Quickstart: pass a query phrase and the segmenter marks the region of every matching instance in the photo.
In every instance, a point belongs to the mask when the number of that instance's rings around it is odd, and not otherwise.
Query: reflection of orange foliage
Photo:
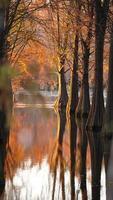
[[[16,135],[15,134],[11,134],[13,135],[10,137],[9,145],[9,149],[7,153],[6,164],[6,176],[9,178],[13,177],[15,172],[16,172],[16,170],[20,165],[24,158],[24,152],[22,146],[18,144],[17,143]]]
[[[49,154],[49,150],[51,150],[51,145],[54,141],[54,137],[52,127],[54,128],[56,125],[55,115],[51,114],[50,112],[46,113],[40,113],[39,112],[33,113],[33,111],[29,111],[25,109],[24,111],[17,112],[14,117],[10,136],[9,143],[9,150],[7,154],[6,165],[6,173],[7,177],[13,177],[16,171],[24,161],[30,158],[32,160],[32,164],[34,164],[41,163],[43,159],[44,158]],[[24,146],[24,142],[20,143],[20,139],[22,135],[23,136],[22,138],[26,140],[26,142],[29,137],[31,138],[32,136],[32,143],[27,148]],[[35,114],[35,118],[33,122],[32,120],[33,118],[33,114]],[[27,132],[21,131],[23,130],[28,130]],[[39,114],[40,114],[40,120],[39,118]],[[24,136],[25,133],[25,138]]]
[[[11,148],[12,155],[13,155],[14,162],[18,163],[17,164],[17,166],[20,162],[21,161],[23,160],[24,156],[24,150],[20,144],[18,143],[17,145],[17,139],[16,135],[12,133],[12,136],[10,138],[9,144]]]

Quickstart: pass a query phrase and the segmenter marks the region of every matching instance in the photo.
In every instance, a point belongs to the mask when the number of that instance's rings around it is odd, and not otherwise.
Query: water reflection
[[[75,114],[72,114],[70,117],[69,123],[70,125],[70,175],[71,191],[71,200],[74,200],[75,198],[75,169],[76,153],[76,144],[77,132],[77,128],[75,120]]]
[[[106,152],[110,151],[110,155],[109,153],[110,156],[107,157],[105,161],[107,160],[107,163],[105,163],[106,165],[106,200],[112,200],[113,196],[113,140],[108,141],[107,139],[106,145],[107,147]]]
[[[53,174],[54,178],[53,184],[52,199],[53,200],[54,200],[55,188],[56,183],[57,171],[57,170],[59,166],[60,174],[60,179],[62,190],[62,199],[65,200],[65,184],[64,175],[65,165],[65,161],[63,155],[63,151],[62,147],[63,143],[63,138],[65,130],[66,120],[66,112],[67,111],[63,110],[58,113],[58,125],[57,136],[56,136],[57,138],[55,146],[51,160],[51,165],[50,163],[51,170]]]
[[[40,168],[42,168],[43,164],[42,165],[44,158],[45,160],[51,150],[55,139],[56,133],[56,114],[50,109],[46,109],[16,108],[14,111],[13,121],[9,142],[10,148],[7,155],[6,171],[7,181],[5,198],[9,200],[10,199],[30,199],[30,195],[33,195],[32,199],[37,199],[38,194],[34,192],[36,186],[32,188],[33,182],[34,179],[37,183],[37,187],[40,187],[40,179],[39,181],[37,180],[40,173]],[[26,179],[26,174],[32,179],[28,189]],[[26,197],[27,193],[29,193],[29,197]],[[9,190],[10,192],[10,196],[9,196],[8,192]],[[39,191],[40,196],[42,196]],[[31,194],[31,193],[35,193],[36,194]],[[32,190],[32,192],[29,191]],[[47,166],[47,161],[46,164]]]
[[[78,159],[77,132],[78,128],[75,121],[75,115],[68,116],[66,121],[66,111],[64,110],[56,114],[53,109],[33,108],[15,108],[13,117],[13,121],[7,150],[5,145],[0,148],[0,155],[3,155],[2,151],[7,152],[7,158],[5,153],[5,158],[6,183],[4,196],[4,200],[46,200],[59,200],[75,200],[73,199],[81,200],[82,198],[81,192],[77,193],[78,187],[81,183],[77,173]],[[90,182],[87,175],[87,178],[88,199],[91,199],[89,191],[91,186]],[[79,172],[82,177],[83,173],[82,168],[79,168]],[[0,172],[3,176],[5,172],[2,169]],[[84,150],[79,146],[82,155]],[[3,178],[3,188],[5,183],[4,175]],[[0,161],[4,166],[4,162],[0,160]],[[81,137],[83,141],[85,139]]]
[[[3,199],[5,187],[6,182],[5,175],[6,171],[5,170],[5,165],[7,153],[7,151],[9,147],[9,137],[11,121],[12,111],[12,100],[10,94],[7,98],[7,103],[6,100],[6,95],[4,91],[4,95],[1,97],[0,108],[0,199]]]

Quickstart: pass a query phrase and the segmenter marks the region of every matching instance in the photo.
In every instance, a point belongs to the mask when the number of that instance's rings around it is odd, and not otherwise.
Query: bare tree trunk
[[[108,13],[109,5],[109,0],[104,2],[103,4],[99,3],[101,2],[97,0],[95,2],[95,11],[96,15],[95,22],[95,87],[92,105],[90,111],[87,124],[90,131],[88,134],[89,136],[89,140],[91,152],[92,175],[92,200],[99,200],[100,198],[100,187],[101,169],[103,152],[102,151],[102,133],[101,131],[103,123],[104,104],[103,93],[103,57],[104,41],[106,26],[107,17]]]
[[[113,160],[112,162],[113,154],[113,145],[112,141],[113,137],[113,21],[112,23],[111,33],[110,44],[109,61],[109,65],[108,82],[107,100],[106,105],[105,118],[104,129],[105,133],[104,148],[105,146],[104,151],[105,168],[106,170],[106,198],[107,200],[111,200],[113,196],[112,197],[113,193],[113,174],[111,170],[113,166]]]
[[[90,108],[90,104],[89,89],[89,81],[88,77],[89,71],[89,63],[90,47],[85,43],[84,42],[84,46],[83,61],[83,82],[82,80],[83,93],[82,108],[82,116],[83,118],[87,118],[89,113]]]
[[[71,74],[71,93],[70,97],[71,95],[70,100],[70,113],[74,113],[76,109],[78,101],[78,40],[79,40],[78,36],[78,32],[77,31],[75,38],[75,42],[74,53],[74,57],[73,66]]]
[[[92,164],[92,200],[96,200],[95,199],[99,200],[100,198],[100,182],[101,174],[102,156],[102,136],[101,138],[102,133],[101,130],[103,122],[104,103],[103,94],[103,55],[104,39],[103,35],[99,33],[99,37],[98,34],[98,32],[96,36],[95,63],[95,89],[94,93],[95,97],[96,98],[92,97],[96,100],[92,103],[95,105],[92,105],[92,116],[91,123],[92,131],[93,143],[94,144],[90,143],[91,152]],[[98,161],[98,166],[97,164]]]
[[[65,109],[67,105],[68,100],[68,96],[67,92],[66,83],[64,71],[64,67],[63,66],[59,72],[59,93],[58,102],[58,106],[59,110]]]
[[[90,35],[91,27],[89,27],[89,29],[88,36],[86,41],[82,41],[83,45],[83,72],[82,89],[82,96],[81,115],[80,119],[81,127],[82,132],[81,130],[80,149],[81,158],[80,171],[81,184],[82,198],[83,200],[87,200],[87,195],[86,178],[86,166],[87,148],[88,142],[87,140],[86,125],[87,120],[90,108],[90,104],[89,89],[89,82],[88,77],[89,69],[89,65],[90,47],[90,40],[91,36]]]

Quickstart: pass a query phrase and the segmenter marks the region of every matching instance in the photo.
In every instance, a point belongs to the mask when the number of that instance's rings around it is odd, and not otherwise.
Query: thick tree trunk
[[[70,97],[71,95],[70,100],[70,113],[74,113],[76,109],[78,101],[78,40],[79,40],[78,36],[78,32],[76,33],[75,42],[74,53],[74,57],[73,66],[71,74],[71,93]]]
[[[103,156],[102,149],[102,133],[101,131],[103,123],[104,104],[103,93],[103,58],[104,40],[106,27],[106,23],[109,6],[109,1],[103,1],[105,2],[101,5],[100,1],[95,0],[95,10],[96,14],[95,23],[95,88],[93,98],[93,100],[88,119],[87,126],[89,130],[88,134],[91,152],[91,156],[92,174],[92,200],[100,200],[100,182],[101,174],[102,156]]]
[[[88,142],[87,141],[86,124],[90,108],[90,104],[89,89],[89,82],[88,78],[89,68],[89,64],[90,46],[90,31],[88,34],[88,43],[87,41],[83,41],[83,60],[83,72],[82,89],[82,95],[81,116],[80,121],[81,126],[80,145],[80,153],[81,157],[80,172],[81,185],[80,185],[82,193],[82,198],[83,200],[87,200],[87,194],[86,177],[86,164],[87,150],[87,146]]]
[[[64,67],[63,66],[59,72],[59,91],[58,106],[59,110],[65,109],[67,105],[68,100],[68,96],[67,92],[66,83],[64,71]]]
[[[95,54],[95,88],[91,111],[91,115],[89,115],[90,119],[90,123],[89,127],[93,130],[87,134],[90,134],[89,138],[90,147],[91,151],[91,155],[92,173],[92,200],[99,200],[100,198],[100,182],[101,174],[102,156],[102,139],[101,134],[102,134],[101,130],[103,122],[104,103],[103,96],[103,53],[104,39],[102,35],[99,36],[99,38],[97,34],[96,37],[96,44],[95,49],[96,53]],[[93,137],[92,140],[90,137]],[[98,166],[97,164],[98,161]]]
[[[92,131],[88,134],[92,134],[92,140],[89,139],[91,152],[92,166],[92,199],[95,200],[95,199],[99,200],[100,198],[100,184],[101,174],[102,156],[102,136],[101,138],[102,133],[101,130],[103,122],[104,103],[103,94],[103,56],[104,40],[104,36],[101,34],[97,32],[96,33],[95,59],[95,88],[92,106],[91,111],[92,117],[90,114],[90,125],[92,129]],[[98,161],[98,166],[97,164]]]
[[[83,44],[85,45],[84,47],[83,62],[83,82],[82,80],[83,93],[82,108],[82,116],[83,118],[87,118],[89,113],[90,108],[90,104],[89,89],[89,81],[88,77],[89,71],[89,60],[90,50],[88,46],[86,45],[88,44]]]
[[[104,35],[103,35],[98,32],[96,32],[96,47],[95,45],[96,50],[95,57],[95,90],[94,94],[95,96],[93,100],[92,111],[92,121],[91,128],[92,126],[93,143],[93,147],[91,143],[90,146],[92,148],[91,152],[92,174],[92,199],[100,199],[100,182],[101,174],[102,156],[102,135],[101,131],[103,123],[104,106],[103,91],[103,57],[104,39]]]
[[[108,82],[107,100],[106,105],[105,118],[104,129],[105,133],[104,144],[104,157],[105,161],[106,175],[106,198],[107,200],[111,200],[113,196],[112,197],[113,193],[113,173],[111,173],[111,169],[113,168],[113,159],[112,161],[113,155],[113,145],[112,141],[113,137],[113,22],[112,24],[111,34],[110,43],[109,61],[109,65]]]
[[[80,159],[81,157],[80,164],[80,185],[82,193],[82,199],[85,200],[87,199],[87,195],[86,180],[86,163],[87,145],[87,140],[86,127],[86,123],[90,107],[89,92],[88,72],[89,66],[89,47],[85,46],[85,42],[84,41],[84,45],[83,62],[83,77],[82,84],[80,92],[80,96],[76,110],[77,116],[78,119],[77,119],[79,131],[79,137],[80,155]]]

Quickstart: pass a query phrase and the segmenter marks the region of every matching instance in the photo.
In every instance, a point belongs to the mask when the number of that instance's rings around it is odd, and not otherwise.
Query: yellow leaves
[[[20,73],[24,74],[23,73],[30,76],[32,75],[28,72],[27,66],[23,61],[19,61],[19,62]]]
[[[26,64],[22,61],[19,61],[19,65],[20,73],[24,73],[23,72],[27,73],[27,68]]]

